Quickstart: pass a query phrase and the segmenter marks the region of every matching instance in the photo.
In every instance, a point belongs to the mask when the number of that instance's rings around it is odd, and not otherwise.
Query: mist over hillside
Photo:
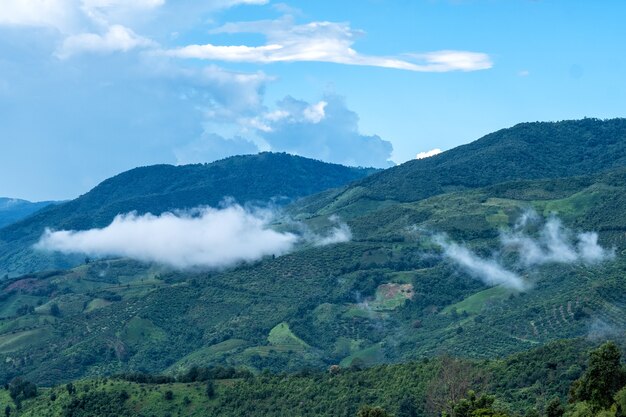
[[[22,236],[4,259],[36,269],[38,264],[58,267],[71,258],[74,267],[13,277],[2,282],[0,317],[7,330],[0,334],[0,376],[8,380],[20,374],[46,385],[96,375],[138,371],[174,375],[196,365],[245,367],[254,371],[294,372],[304,368],[359,367],[433,357],[443,352],[468,358],[487,359],[520,352],[556,339],[618,336],[626,324],[622,253],[626,248],[626,167],[623,162],[622,120],[589,120],[523,125],[495,133],[468,145],[474,152],[456,150],[363,177],[372,171],[336,166],[280,154],[234,158],[205,166],[140,168],[113,178],[73,202],[41,212],[0,232],[2,236]],[[280,210],[254,202],[262,189],[275,196],[277,190],[290,190],[290,204]],[[530,144],[541,154],[557,146],[571,150],[548,160],[527,158],[523,146],[509,146],[512,140]],[[229,183],[247,205],[219,205]],[[447,175],[456,183],[423,190],[418,185]],[[575,163],[572,154],[588,155],[596,164],[589,167],[586,157]],[[193,209],[202,200],[218,205],[211,209]],[[28,254],[36,241],[44,251]],[[484,167],[474,176],[466,167]],[[316,186],[321,193],[304,196]],[[596,173],[575,176],[583,169]],[[49,223],[57,228],[42,234]],[[204,230],[221,230],[214,237]],[[378,194],[388,186],[389,195]]]
[[[69,257],[58,254],[49,254],[33,251],[32,247],[47,229],[58,230],[85,230],[109,225],[117,215],[130,213],[159,215],[165,212],[179,211],[207,206],[216,207],[227,199],[243,205],[249,204],[281,206],[298,198],[331,188],[339,187],[377,171],[370,168],[353,168],[280,153],[263,153],[256,155],[230,157],[213,163],[180,166],[160,165],[133,169],[106,180],[89,192],[72,201],[45,209],[28,218],[0,230],[0,271],[13,275],[45,269],[52,269],[71,266],[82,261],[85,257]]]

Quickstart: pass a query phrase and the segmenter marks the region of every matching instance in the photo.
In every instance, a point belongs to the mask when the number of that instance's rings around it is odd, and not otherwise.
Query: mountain
[[[231,198],[240,203],[256,203],[267,204],[272,200],[277,204],[284,204],[298,198],[343,185],[371,174],[375,169],[353,168],[280,153],[260,153],[262,154],[231,157],[213,163],[181,166],[159,165],[133,169],[106,180],[87,193],[69,202],[49,207],[28,218],[0,230],[0,270],[12,275],[44,269],[53,269],[73,265],[77,260],[64,256],[35,254],[30,248],[39,238],[46,228],[73,230],[83,230],[108,225],[117,214],[131,212],[159,214],[169,210],[192,208],[205,205],[216,206],[226,198]]]
[[[40,202],[32,202],[24,200],[11,198],[0,198],[0,228],[4,227],[10,224],[27,217],[32,214],[41,209],[55,203],[50,201]]]
[[[316,232],[333,225],[331,217],[338,214],[351,227],[352,241],[324,246],[306,245],[285,256],[269,257],[230,269],[206,272],[178,272],[123,259],[96,260],[64,271],[40,272],[5,280],[0,287],[0,379],[7,380],[19,375],[48,386],[77,378],[136,371],[174,375],[201,364],[245,367],[250,370],[295,371],[305,368],[347,367],[425,359],[444,353],[476,359],[503,357],[565,338],[604,338],[621,333],[626,325],[626,282],[623,277],[626,266],[626,165],[622,161],[625,140],[618,129],[611,130],[618,140],[611,142],[601,133],[597,150],[592,136],[579,140],[586,127],[573,134],[571,126],[593,126],[599,132],[623,122],[587,120],[549,124],[551,134],[533,142],[535,149],[550,150],[555,137],[568,136],[561,148],[596,159],[590,174],[570,176],[588,162],[553,156],[547,157],[559,170],[519,152],[519,147],[502,148],[499,141],[480,139],[483,149],[465,163],[481,181],[455,183],[451,190],[432,189],[425,198],[416,192],[406,170],[424,166],[417,160],[335,189],[295,201],[287,211]],[[513,161],[507,169],[520,173],[520,178],[497,178],[498,169],[483,164],[484,155],[492,155],[496,168],[504,160]],[[517,287],[485,278],[494,274],[526,284]],[[503,235],[526,248],[526,252],[503,246]],[[453,164],[457,177],[472,178],[462,164]],[[444,174],[434,156],[432,179]],[[379,193],[383,184],[388,184],[389,195]],[[602,154],[612,155],[615,160],[603,159]],[[465,154],[451,151],[460,158]]]
[[[177,373],[196,365],[244,366],[252,370],[295,371],[306,367],[325,368],[337,363],[344,367],[419,359],[447,352],[456,356],[485,359],[507,355],[563,338],[611,335],[625,327],[626,304],[620,294],[626,293],[626,258],[620,254],[626,249],[626,169],[621,168],[597,175],[546,180],[524,180],[432,197],[421,201],[386,206],[348,220],[355,238],[350,242],[322,247],[306,247],[296,252],[223,271],[203,272],[175,272],[122,259],[94,261],[70,270],[29,275],[5,281],[0,290],[0,377],[6,381],[19,374],[46,386],[75,378],[133,371]],[[577,231],[599,231],[602,246],[615,249],[613,259],[597,263],[551,262],[528,269],[521,268],[511,253],[504,257],[501,264],[532,284],[526,291],[482,282],[445,257],[422,230],[444,232],[484,259],[489,259],[498,247],[501,230],[511,230],[530,206],[543,218],[557,212],[565,227]],[[312,229],[328,221],[326,214],[308,219]]]
[[[352,188],[362,189],[363,197],[374,200],[415,201],[445,192],[480,187],[512,180],[551,178],[584,175],[626,165],[626,119],[599,120],[595,118],[569,121],[524,123],[492,133],[467,145],[460,146],[430,158],[415,160],[380,172],[356,183]]]

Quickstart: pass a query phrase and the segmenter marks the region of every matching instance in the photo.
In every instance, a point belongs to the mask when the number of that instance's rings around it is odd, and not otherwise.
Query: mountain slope
[[[449,191],[480,187],[512,180],[550,178],[584,175],[626,165],[626,119],[599,120],[595,118],[552,123],[546,122],[524,123],[492,133],[467,145],[460,146],[431,158],[416,160],[382,171],[356,183],[352,188],[362,188],[364,197],[376,200],[414,201]]]
[[[175,209],[192,208],[203,205],[215,206],[226,198],[231,197],[240,203],[259,202],[265,204],[274,198],[279,204],[331,188],[341,186],[372,173],[373,169],[353,168],[285,154],[270,153],[232,157],[209,164],[180,166],[160,165],[133,169],[106,180],[89,192],[72,201],[45,209],[31,217],[0,230],[0,272],[13,274],[72,265],[68,258],[57,255],[46,256],[33,254],[30,247],[41,235],[46,227],[55,229],[80,230],[104,226],[110,223],[116,215],[133,211],[156,214]]]
[[[24,200],[8,198],[0,198],[0,228],[1,228],[25,218],[43,208],[54,203],[49,201],[43,202],[32,202]]]
[[[279,371],[333,365],[372,364],[420,358],[447,352],[463,357],[490,358],[517,352],[560,338],[586,336],[598,325],[600,335],[625,326],[626,304],[624,300],[626,259],[621,253],[626,247],[626,169],[620,168],[603,174],[552,180],[526,180],[442,195],[411,203],[398,203],[349,219],[354,241],[325,247],[308,247],[294,253],[221,272],[189,273],[166,271],[122,259],[92,262],[68,271],[32,275],[6,281],[0,289],[0,378],[7,379],[20,374],[47,385],[87,375],[94,376],[132,370],[175,373],[194,365],[221,364]],[[527,208],[533,208],[543,217],[556,211],[566,226],[576,231],[598,230],[603,247],[616,247],[616,259],[596,264],[547,264],[521,271],[512,257],[504,258],[505,266],[526,276],[533,286],[526,292],[487,286],[446,260],[422,231],[444,232],[486,259],[497,249],[500,230],[510,230]],[[310,227],[322,227],[327,215],[309,218]]]

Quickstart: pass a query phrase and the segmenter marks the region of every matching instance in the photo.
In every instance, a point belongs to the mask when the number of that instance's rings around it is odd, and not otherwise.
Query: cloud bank
[[[528,290],[529,286],[518,274],[505,268],[497,260],[484,259],[475,254],[467,248],[456,243],[448,241],[446,237],[442,235],[438,235],[432,240],[443,249],[444,256],[456,264],[468,274],[482,281],[487,285],[491,286],[500,285],[520,291]]]
[[[292,251],[299,242],[308,241],[318,246],[344,242],[350,239],[351,235],[347,225],[339,223],[324,236],[312,234],[305,237],[289,232],[279,232],[271,229],[270,225],[276,214],[269,210],[249,210],[235,204],[222,209],[204,208],[178,213],[167,213],[157,216],[150,214],[140,216],[133,213],[117,216],[110,225],[104,228],[81,231],[58,231],[46,230],[35,248],[40,250],[60,252],[66,254],[82,254],[94,257],[124,257],[142,261],[162,264],[178,269],[201,268],[224,268],[243,262],[251,262],[269,255],[282,255]]]

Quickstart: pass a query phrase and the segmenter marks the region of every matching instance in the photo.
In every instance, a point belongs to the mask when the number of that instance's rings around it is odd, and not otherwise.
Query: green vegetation
[[[48,385],[86,376],[99,376],[128,371],[175,372],[196,365],[244,366],[251,370],[296,371],[304,367],[324,368],[336,364],[361,366],[418,359],[444,353],[473,358],[494,358],[522,351],[556,339],[591,335],[601,337],[626,325],[626,306],[619,295],[626,291],[626,259],[620,254],[626,247],[626,170],[619,169],[592,176],[508,183],[475,190],[450,193],[415,202],[387,206],[349,219],[354,241],[325,247],[304,247],[295,253],[218,272],[175,272],[122,259],[93,261],[70,270],[28,275],[4,281],[0,289],[0,375],[6,382],[19,374]],[[486,257],[494,250],[501,228],[510,228],[529,206],[541,212],[572,195],[602,194],[587,206],[579,205],[574,216],[570,211],[558,212],[565,225],[576,230],[599,230],[601,245],[616,248],[617,259],[599,265],[545,265],[534,269],[528,277],[534,287],[528,292],[514,292],[501,287],[489,288],[442,259],[424,231],[442,231]],[[315,229],[328,222],[326,215],[310,214],[302,219]],[[516,267],[515,258],[504,257],[511,269]],[[493,222],[494,213],[508,223]]]
[[[524,124],[491,135],[458,150],[377,173],[350,185],[300,199],[286,208],[289,214],[315,231],[326,229],[335,214],[350,225],[352,241],[328,246],[300,245],[294,253],[218,271],[174,271],[125,259],[77,260],[73,268],[10,277],[0,282],[0,382],[33,381],[42,387],[35,398],[15,396],[25,415],[255,415],[343,415],[386,413],[398,416],[434,416],[444,411],[448,416],[468,417],[521,415],[622,417],[623,380],[603,386],[597,375],[622,375],[619,352],[609,346],[595,352],[586,374],[588,349],[599,341],[620,336],[626,324],[626,184],[624,120],[601,121],[588,119],[574,122]],[[116,213],[132,210],[158,212],[220,201],[229,186],[242,192],[235,196],[242,202],[279,194],[294,198],[363,177],[370,171],[340,167],[283,155],[265,154],[254,157],[236,157],[205,166],[140,168],[113,178],[75,201],[43,211],[0,232],[0,263],[22,269],[67,264],[68,258],[35,256],[28,247],[46,224],[62,228],[82,228],[105,225]],[[521,275],[532,285],[528,291],[514,291],[501,286],[489,287],[443,258],[431,235],[442,232],[485,259],[493,258],[502,232],[510,231],[529,208],[546,217],[554,213],[574,232],[598,231],[601,246],[615,249],[615,258],[603,263],[550,263],[526,269],[515,252],[502,251],[497,255],[505,267]],[[241,370],[235,376],[180,379],[178,375],[219,366]],[[244,173],[257,172],[251,187],[243,184]],[[574,405],[565,405],[571,386]],[[72,388],[57,385],[74,381]]]
[[[334,367],[327,371],[280,374],[263,373],[256,376],[232,369],[216,368],[193,368],[177,377],[140,374],[127,374],[112,378],[92,378],[50,388],[41,388],[20,402],[20,416],[114,415],[163,417],[168,415],[203,416],[237,416],[246,415],[279,416],[331,416],[386,415],[422,417],[433,417],[441,414],[458,417],[543,415],[547,417],[574,416],[584,407],[593,408],[589,397],[569,396],[570,386],[581,386],[581,380],[590,387],[616,385],[604,398],[610,398],[609,410],[620,410],[625,391],[612,378],[620,365],[614,363],[616,345],[606,344],[592,351],[588,364],[590,344],[581,340],[555,342],[503,360],[471,361],[446,357],[395,365],[384,365],[363,369]],[[0,389],[0,400],[17,410],[17,405]],[[590,416],[599,415],[608,408],[597,408]],[[12,386],[31,384],[18,379]],[[566,406],[568,397],[574,402]]]

